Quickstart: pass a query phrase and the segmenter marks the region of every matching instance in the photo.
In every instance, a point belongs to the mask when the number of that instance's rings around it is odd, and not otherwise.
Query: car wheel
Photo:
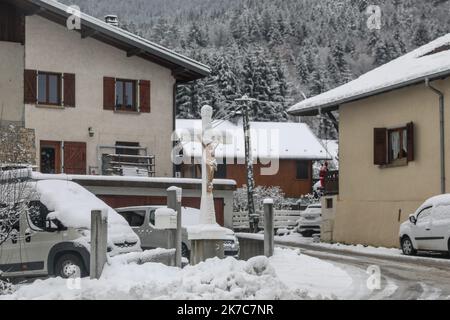
[[[402,251],[404,255],[410,255],[408,256],[415,255],[416,253],[415,247],[414,249],[411,239],[407,236],[404,236],[402,239],[401,244]]]
[[[184,257],[188,259],[190,258],[190,253],[188,248],[186,244],[182,243],[182,257]]]
[[[61,277],[65,279],[83,277],[87,276],[87,273],[85,269],[82,261],[80,257],[74,254],[63,254],[57,261],[55,267],[55,275]]]

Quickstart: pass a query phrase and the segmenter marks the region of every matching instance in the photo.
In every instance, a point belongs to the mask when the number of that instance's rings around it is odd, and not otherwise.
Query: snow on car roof
[[[132,242],[136,241],[135,235],[125,219],[105,203],[83,187],[71,181],[55,180],[42,180],[31,183],[34,184],[40,200],[49,210],[52,216],[56,218],[63,223],[66,227],[91,229],[91,210],[97,210],[106,209],[108,213],[108,238],[115,243],[127,241]]]
[[[415,50],[369,72],[350,82],[324,93],[302,101],[291,107],[288,112],[295,114],[306,114],[320,108],[331,107],[390,90],[403,87],[409,84],[419,83],[426,78],[434,79],[450,74],[450,33]]]
[[[427,199],[421,207],[431,206],[450,205],[450,194],[444,194],[442,195],[438,195]]]

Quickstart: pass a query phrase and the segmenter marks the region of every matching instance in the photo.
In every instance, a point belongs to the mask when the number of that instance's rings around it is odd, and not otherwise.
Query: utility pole
[[[249,107],[252,102],[257,101],[256,99],[250,98],[246,95],[234,101],[238,102],[242,102],[241,106],[243,117],[243,126],[245,141],[245,158],[247,170],[247,185],[248,207],[249,219],[251,224],[250,227],[253,232],[257,232],[259,220],[259,216],[255,212],[254,199],[253,195],[254,191],[254,184],[253,161],[250,134]]]

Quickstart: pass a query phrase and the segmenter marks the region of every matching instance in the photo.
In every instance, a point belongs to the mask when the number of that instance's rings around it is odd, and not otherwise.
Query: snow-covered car
[[[405,255],[414,255],[419,251],[427,251],[450,252],[450,194],[446,194],[433,197],[427,200],[417,209],[415,213],[410,215],[408,220],[401,224],[399,234],[401,249]]]
[[[297,220],[297,232],[305,236],[311,236],[316,233],[320,233],[321,229],[322,217],[322,209],[321,204],[310,204],[300,215],[300,219]]]
[[[130,227],[125,219],[90,192],[74,182],[63,180],[32,180],[23,183],[23,192],[21,197],[6,201],[2,196],[2,201],[9,203],[0,203],[1,212],[0,221],[1,231],[5,231],[9,226],[10,235],[0,247],[0,273],[2,277],[18,277],[54,275],[66,278],[76,275],[83,277],[89,275],[90,257],[90,244],[91,210],[106,209],[108,216],[108,247],[109,256],[136,251],[141,251],[139,239]],[[8,219],[14,219],[13,223],[8,225]]]
[[[143,250],[158,248],[168,248],[168,230],[160,230],[155,228],[155,213],[157,209],[165,207],[163,206],[138,206],[136,207],[117,208],[116,211],[126,219],[131,227],[141,240],[141,245]],[[200,210],[188,207],[182,207],[182,256],[188,258],[190,257],[191,245],[188,239],[188,228],[199,224],[200,218]],[[224,241],[224,252],[226,256],[238,257],[240,249],[238,240],[235,234],[232,230],[226,228],[227,232],[226,236],[227,240]]]

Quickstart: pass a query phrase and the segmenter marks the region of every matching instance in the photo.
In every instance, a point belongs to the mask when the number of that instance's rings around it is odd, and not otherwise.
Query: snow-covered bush
[[[12,238],[18,236],[19,228],[19,218],[20,213],[27,209],[28,203],[32,195],[26,183],[24,183],[24,175],[27,171],[26,169],[18,170],[2,170],[0,165],[0,245]]]
[[[9,282],[5,282],[7,281],[0,280],[0,296],[3,295],[12,294],[14,291],[14,286]]]
[[[320,202],[320,197],[314,194],[305,194],[307,195],[302,195],[300,199],[297,202],[298,205],[302,206],[306,206]]]
[[[263,203],[264,199],[269,198],[274,199],[274,209],[279,210],[287,209],[290,203],[285,199],[285,195],[281,188],[277,186],[273,187],[258,186],[254,190],[254,198],[255,210],[259,211],[263,211]],[[244,185],[243,187],[236,190],[234,194],[233,208],[234,212],[247,211],[248,209],[248,204],[247,187]]]

